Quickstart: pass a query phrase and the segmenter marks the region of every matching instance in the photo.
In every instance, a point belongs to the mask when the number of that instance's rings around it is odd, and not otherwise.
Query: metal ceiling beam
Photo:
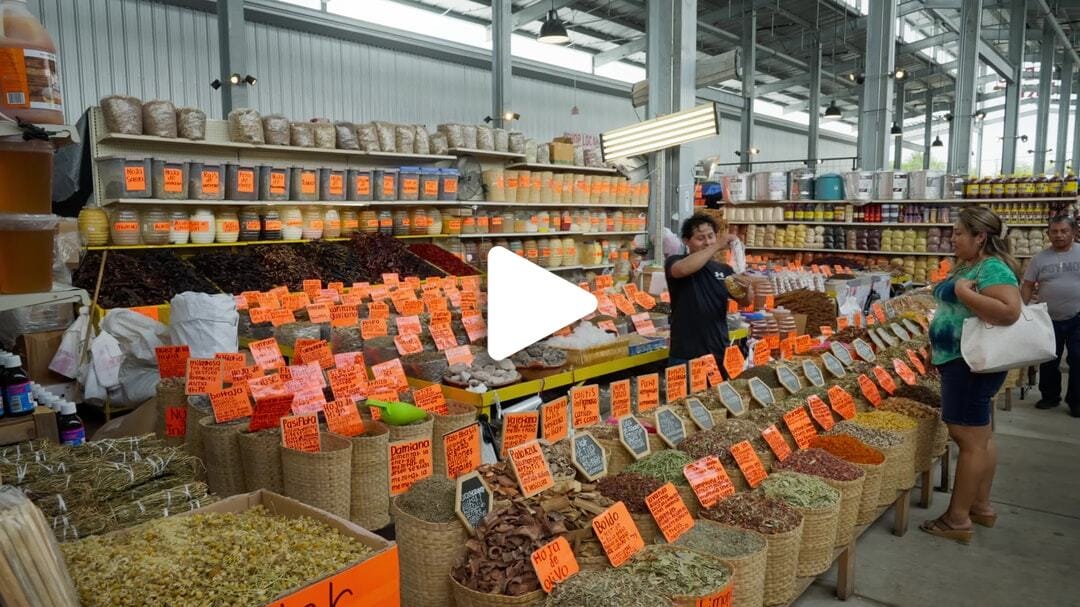
[[[925,49],[945,44],[950,42],[954,42],[958,39],[958,35],[954,32],[946,32],[928,37],[914,42],[903,44],[903,52],[906,54],[913,54]]]
[[[1044,30],[1048,24],[1062,45],[1066,52],[1071,55],[1073,65],[1080,65],[1080,55],[1078,55],[1070,38],[1064,31],[1045,0],[1034,0],[1035,5],[1043,16],[1044,26]]]
[[[959,63],[954,101],[953,118],[950,127],[948,170],[964,175],[968,174],[971,161],[971,134],[974,129],[975,95],[975,81],[979,57],[984,54],[981,49],[980,27],[982,22],[983,0],[965,0],[961,12],[959,21],[951,24],[960,36]],[[1010,66],[1008,77],[1013,78]]]
[[[1059,102],[1057,139],[1055,149],[1055,171],[1062,172],[1065,165],[1068,150],[1067,145],[1068,141],[1071,100],[1072,94],[1071,90],[1074,66],[1072,56],[1066,52],[1063,58],[1061,69]]]
[[[514,12],[512,18],[512,30],[518,29],[524,25],[531,22],[543,19],[549,10],[553,8],[557,10],[572,3],[574,0],[539,0]]]
[[[815,166],[818,157],[819,127],[822,109],[820,100],[822,51],[820,42],[817,42],[811,56],[810,71],[810,94],[809,103],[810,109],[808,131],[807,164],[811,167]]]
[[[1003,174],[1012,174],[1015,170],[1016,153],[1018,134],[1019,111],[1022,82],[1023,59],[1026,33],[1027,0],[1010,0],[1009,56],[1014,72],[1013,80],[1007,83],[1005,93],[1005,117],[1003,130],[1001,170]]]
[[[1012,69],[1010,63],[993,47],[978,36],[976,42],[979,56],[995,71],[1003,78],[1009,81],[1012,77]],[[946,15],[939,9],[931,9],[927,11],[935,16],[951,29],[962,37],[961,24],[959,20]],[[969,7],[968,0],[964,0],[963,7]]]
[[[592,58],[593,66],[594,70],[606,64],[614,62],[629,56],[646,50],[647,42],[646,37],[642,37],[623,44],[615,48],[595,54]]]

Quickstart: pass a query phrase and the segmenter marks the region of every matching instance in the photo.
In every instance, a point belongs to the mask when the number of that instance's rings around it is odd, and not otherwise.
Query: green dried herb
[[[792,472],[777,472],[767,477],[761,484],[758,489],[765,495],[772,498],[779,499],[796,508],[819,510],[833,507],[838,504],[841,498],[840,492],[827,484],[819,478],[804,474]]]
[[[677,485],[690,486],[683,474],[683,468],[694,460],[683,451],[668,449],[652,454],[626,467],[624,471],[638,473],[667,482],[671,482]]]
[[[766,543],[762,536],[750,530],[725,526],[715,522],[705,520],[698,522],[688,531],[678,538],[675,544],[722,558],[739,558],[756,553],[766,548]]]
[[[858,439],[871,447],[882,448],[886,449],[896,447],[903,444],[903,440],[902,436],[895,432],[868,427],[853,423],[849,421],[841,421],[827,434],[843,434],[851,436]]]
[[[398,501],[398,506],[405,512],[422,520],[434,523],[445,523],[455,520],[454,500],[456,491],[456,483],[443,476],[435,475],[416,482]]]

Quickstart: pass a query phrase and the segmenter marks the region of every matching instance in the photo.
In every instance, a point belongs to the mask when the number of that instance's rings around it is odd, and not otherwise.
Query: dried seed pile
[[[793,472],[777,472],[767,477],[757,489],[768,497],[778,499],[796,508],[818,510],[830,508],[838,504],[841,498],[840,492],[817,477]]]
[[[95,537],[65,544],[61,547],[84,607],[114,607],[152,604],[180,606],[213,605],[262,605],[288,590],[312,581],[372,555],[372,549],[309,517],[287,517],[272,515],[260,506],[238,513],[207,513],[156,520],[115,535]]]
[[[761,436],[757,424],[751,421],[743,419],[726,419],[719,423],[711,430],[699,432],[687,438],[680,448],[695,460],[710,455],[717,455],[724,464],[735,465],[735,461],[729,449],[733,445],[747,439],[757,451],[770,449]]]
[[[766,548],[766,543],[763,537],[755,532],[740,528],[729,527],[707,521],[698,523],[676,540],[675,544],[722,558],[739,558],[756,553]]]
[[[296,252],[303,257],[313,260],[318,266],[321,279],[325,282],[343,282],[347,287],[355,282],[381,282],[378,276],[371,276],[361,271],[358,265],[358,257],[354,249],[340,244],[317,241],[295,245]]]
[[[828,434],[829,436],[842,435],[852,436],[873,448],[884,449],[894,448],[903,444],[903,437],[893,431],[878,429],[857,424],[850,421],[838,422]]]
[[[884,411],[878,410],[858,413],[852,421],[856,424],[878,429],[900,431],[908,431],[916,428],[918,424],[917,421],[906,415],[889,411]]]
[[[924,404],[937,409],[941,409],[941,400],[940,387],[935,389],[923,383],[929,383],[929,378],[925,376],[920,379],[920,383],[913,385],[909,385],[903,382],[899,385],[895,394],[896,397],[908,399]]]
[[[456,489],[456,483],[444,476],[435,475],[416,482],[396,503],[405,512],[422,520],[433,523],[447,523],[456,519],[454,504]]]
[[[658,479],[638,473],[628,472],[623,472],[617,475],[601,478],[597,483],[597,489],[605,497],[615,502],[623,501],[630,512],[641,514],[649,514],[650,512],[645,502],[646,498],[665,484]]]
[[[913,419],[925,419],[940,420],[940,412],[926,404],[907,398],[897,397],[885,398],[879,406],[879,410],[887,411],[901,414]]]
[[[880,452],[857,438],[844,434],[828,435],[815,437],[811,442],[811,446],[828,452],[848,462],[859,464],[877,465],[884,462],[884,455]]]
[[[821,449],[812,448],[797,451],[782,462],[775,462],[773,466],[774,470],[787,470],[830,479],[838,481],[854,481],[865,474],[862,469]]]
[[[795,529],[802,522],[802,515],[784,502],[755,493],[737,493],[720,502],[716,507],[699,512],[702,518],[768,535],[784,533]]]
[[[776,296],[775,305],[790,310],[794,313],[807,315],[806,329],[809,334],[815,336],[820,334],[819,326],[832,326],[837,316],[836,303],[824,292],[805,289],[799,289]]]
[[[665,482],[671,482],[676,485],[689,486],[683,472],[684,465],[696,461],[683,451],[667,449],[652,454],[626,467],[623,471],[638,473],[655,478]]]

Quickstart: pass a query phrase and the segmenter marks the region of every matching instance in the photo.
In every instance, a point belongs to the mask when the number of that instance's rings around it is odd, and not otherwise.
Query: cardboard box
[[[550,159],[552,164],[561,164],[574,165],[574,145],[571,143],[553,141],[550,146]]]
[[[17,337],[14,352],[22,357],[23,365],[31,379],[43,385],[69,382],[70,378],[65,377],[49,370],[48,366],[59,348],[65,330],[49,331],[23,334]]]

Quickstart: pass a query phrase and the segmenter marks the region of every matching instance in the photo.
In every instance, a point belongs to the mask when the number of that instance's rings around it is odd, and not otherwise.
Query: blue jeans
[[[1067,350],[1066,360],[1069,366],[1069,373],[1068,384],[1065,399],[1069,406],[1073,408],[1080,407],[1080,314],[1072,318],[1061,321],[1053,321],[1056,344],[1056,358],[1041,365],[1040,370],[1039,388],[1042,401],[1060,402],[1061,390],[1061,377],[1060,366],[1063,350]]]

